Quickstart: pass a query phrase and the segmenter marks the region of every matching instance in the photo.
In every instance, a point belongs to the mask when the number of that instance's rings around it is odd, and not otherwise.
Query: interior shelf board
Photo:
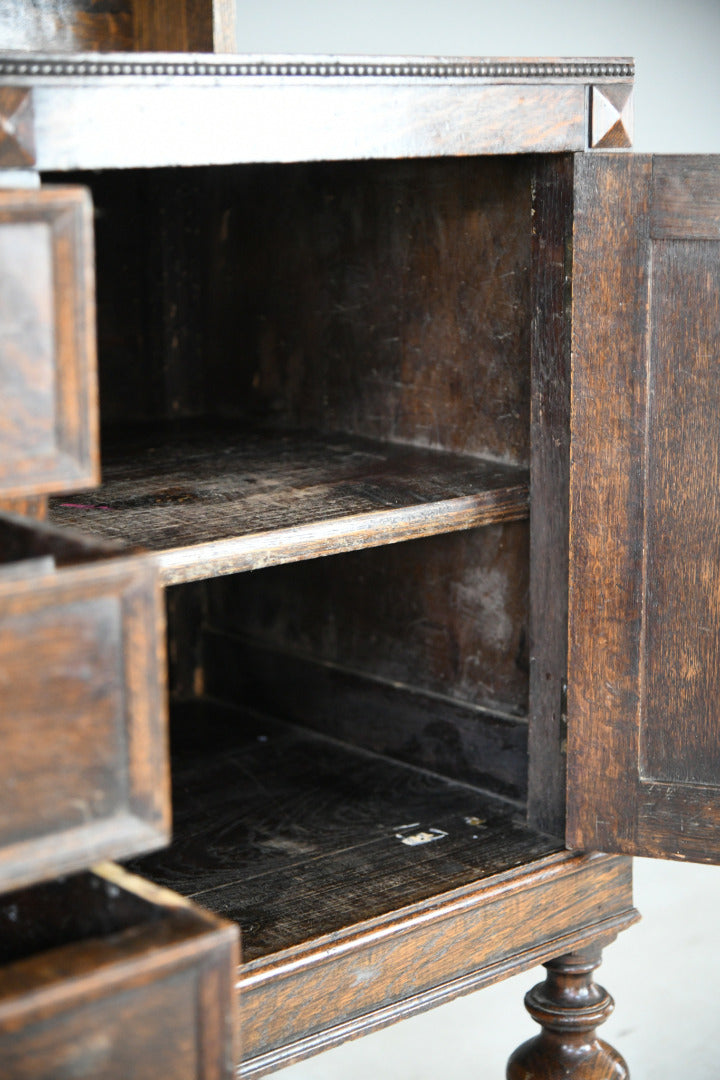
[[[239,922],[243,936],[243,958],[246,963],[396,911],[560,851],[563,844],[526,827],[518,806],[463,785],[294,726],[210,701],[176,707],[172,718],[174,838],[171,848],[134,861],[131,867],[145,876],[193,898],[204,907]]]
[[[305,432],[243,431],[216,424],[214,428],[142,430],[109,439],[103,447],[103,484],[92,492],[74,493],[51,500],[50,519],[57,524],[74,526],[99,537],[156,551],[165,585],[212,576],[528,517],[528,470],[469,456],[345,435],[319,436]]]

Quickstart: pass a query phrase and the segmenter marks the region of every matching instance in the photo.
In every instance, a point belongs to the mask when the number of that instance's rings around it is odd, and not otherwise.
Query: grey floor
[[[607,951],[597,979],[616,997],[616,1012],[604,1026],[603,1035],[625,1055],[633,1080],[719,1080],[720,1066],[717,1037],[720,1032],[720,1008],[715,996],[715,977],[720,957],[720,868],[641,860],[635,860],[635,903],[643,915],[643,922],[627,931]],[[275,1074],[281,1080],[503,1080],[506,1057],[512,1048],[537,1030],[521,1006],[524,992],[544,974],[541,967],[324,1054]]]

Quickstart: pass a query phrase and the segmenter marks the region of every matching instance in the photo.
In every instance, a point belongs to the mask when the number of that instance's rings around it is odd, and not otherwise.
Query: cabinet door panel
[[[570,636],[568,694],[568,841],[570,846],[718,862],[720,853],[720,159],[587,156],[577,161],[574,262],[570,544]]]

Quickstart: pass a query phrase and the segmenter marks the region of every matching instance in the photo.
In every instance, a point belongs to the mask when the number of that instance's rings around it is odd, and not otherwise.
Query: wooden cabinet
[[[718,167],[705,159],[651,159],[597,151],[629,142],[632,66],[628,60],[452,61],[448,60],[11,55],[0,58],[0,80],[31,98],[35,157],[43,182],[88,190],[94,207],[102,484],[70,483],[49,503],[53,535],[85,548],[117,543],[146,554],[112,558],[107,565],[154,567],[167,594],[173,844],[149,855],[138,842],[108,851],[80,849],[73,870],[101,855],[132,856],[132,868],[242,928],[242,958],[236,976],[242,1072],[256,1075],[538,963],[552,960],[547,993],[533,998],[539,1020],[565,1031],[566,1046],[589,1033],[611,1007],[591,978],[596,950],[634,920],[628,853],[712,858],[716,725],[713,428]],[[103,755],[103,725],[117,739],[126,699],[138,704],[145,725],[159,718],[159,675],[129,676],[123,698],[120,656],[143,666],[127,630],[104,675],[104,561],[82,567],[84,594],[96,614],[61,656],[100,716],[84,749]],[[125,734],[125,795],[163,791],[163,739],[152,753]],[[200,995],[205,1015],[182,1000],[194,1038],[226,1041],[223,999]],[[65,638],[37,628],[3,631],[0,657]],[[138,1042],[128,1042],[119,1075],[130,1060],[154,1061],[137,1002]],[[0,674],[35,718],[37,704],[8,662]],[[83,762],[65,777],[68,806],[82,799]],[[189,1045],[170,1075],[204,1075]],[[73,938],[80,963],[94,961],[89,927]],[[539,1076],[524,1050],[510,1075]],[[84,1004],[73,1005],[68,1030],[82,1032]],[[29,535],[7,561],[35,558]],[[621,1075],[598,1057],[593,1078]]]

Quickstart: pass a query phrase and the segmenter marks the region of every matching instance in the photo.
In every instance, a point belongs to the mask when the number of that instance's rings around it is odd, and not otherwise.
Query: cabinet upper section
[[[17,52],[0,55],[0,161],[6,168],[33,166],[40,170],[359,159],[573,151],[599,147],[623,147],[631,145],[633,61],[626,59],[514,59],[242,56],[178,53],[37,54]],[[22,110],[22,132],[12,121]]]

